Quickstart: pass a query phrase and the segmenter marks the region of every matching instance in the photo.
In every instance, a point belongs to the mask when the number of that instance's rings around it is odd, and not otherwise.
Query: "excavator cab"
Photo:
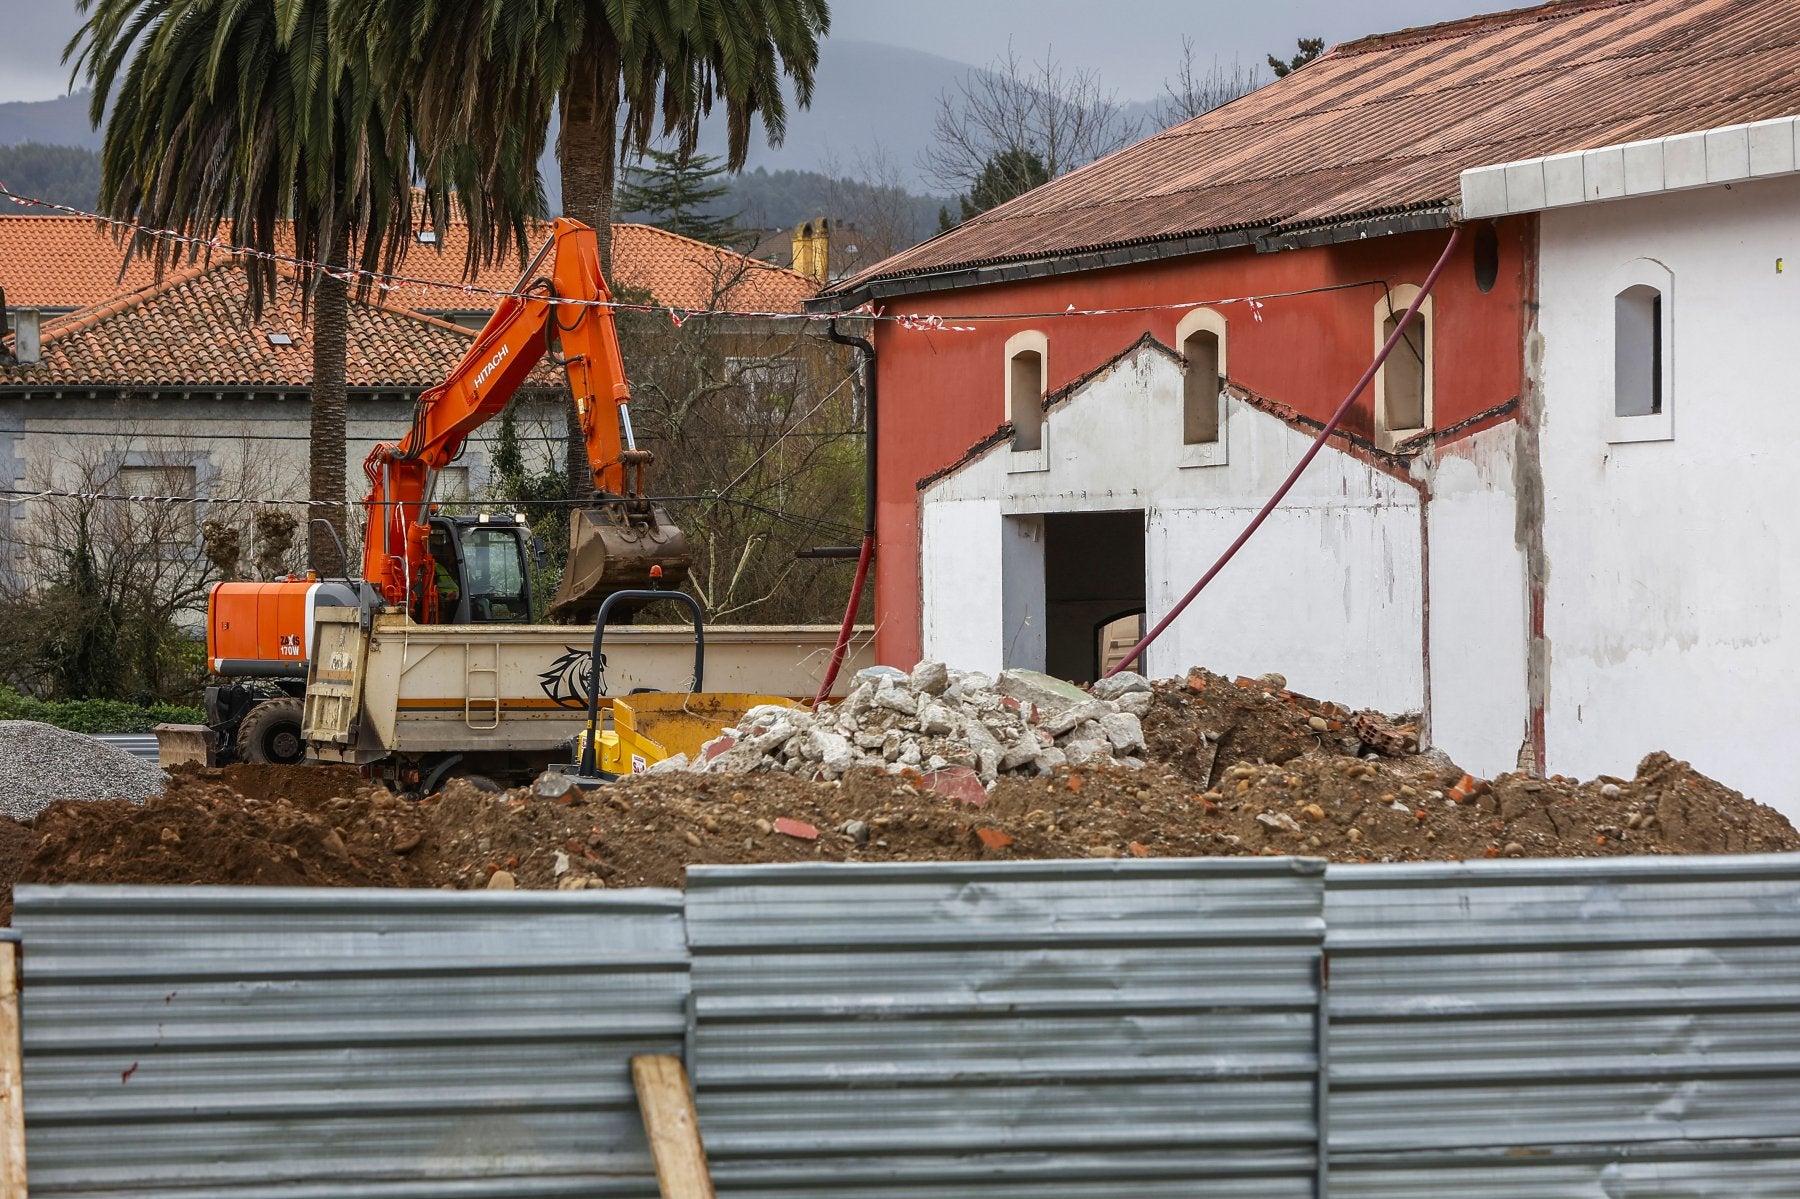
[[[431,516],[429,542],[434,577],[427,583],[436,595],[424,598],[414,615],[439,624],[530,623],[532,619],[531,565],[537,552],[533,536],[520,518],[483,513],[477,516]]]

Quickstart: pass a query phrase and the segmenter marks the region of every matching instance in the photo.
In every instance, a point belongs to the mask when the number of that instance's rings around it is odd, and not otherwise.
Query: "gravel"
[[[162,792],[169,776],[157,766],[89,736],[35,721],[0,721],[0,813],[17,820],[32,819],[57,800],[127,800],[138,803]]]

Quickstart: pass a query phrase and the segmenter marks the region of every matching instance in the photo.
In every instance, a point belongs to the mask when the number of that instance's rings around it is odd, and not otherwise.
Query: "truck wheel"
[[[305,744],[302,737],[303,702],[300,698],[284,697],[264,701],[251,710],[240,726],[237,740],[238,754],[244,761],[255,764],[294,764],[305,760]]]

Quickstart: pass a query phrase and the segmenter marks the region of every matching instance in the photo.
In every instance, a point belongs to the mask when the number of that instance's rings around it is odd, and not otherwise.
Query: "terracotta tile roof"
[[[125,254],[113,241],[109,229],[85,218],[44,215],[0,215],[0,284],[9,305],[17,307],[85,308],[154,283],[154,269],[147,261],[136,258],[120,277]]]
[[[720,306],[750,311],[798,312],[817,289],[814,283],[801,275],[739,253],[642,224],[621,223],[613,226],[613,286],[647,292],[660,304],[696,309]],[[494,305],[491,297],[460,291],[463,262],[467,244],[467,227],[457,222],[445,230],[439,246],[414,245],[399,270],[402,275],[443,283],[442,289],[402,291],[408,306],[426,310],[487,310]],[[483,289],[510,290],[517,284],[524,265],[515,258],[482,269],[472,284]],[[547,236],[547,227],[536,226],[531,235],[535,244]]]
[[[710,308],[721,291],[724,305],[743,310],[798,312],[817,286],[793,271],[643,224],[614,225],[614,284],[649,292],[659,303],[688,308]],[[119,278],[125,255],[107,227],[77,216],[0,216],[0,284],[10,305],[82,309],[155,283],[155,273],[149,262],[137,257]],[[453,222],[437,245],[414,244],[398,271],[403,275],[445,285],[438,289],[407,288],[398,293],[408,307],[424,310],[492,310],[493,297],[461,291],[461,274],[467,242],[467,226]],[[472,283],[484,289],[511,290],[524,266],[515,258],[483,269]],[[534,242],[547,234],[546,226],[532,229]]]
[[[1458,173],[1468,167],[1800,113],[1800,5],[1791,0],[1567,0],[1350,42],[1256,92],[1068,174],[827,290],[837,296],[875,281],[985,265],[1065,256],[1175,239],[1249,231],[1260,236],[1412,210],[1445,209],[1458,194]]]
[[[298,285],[285,278],[258,320],[251,322],[247,276],[236,264],[223,263],[169,271],[163,281],[46,323],[42,332],[42,362],[31,366],[0,366],[0,389],[60,387],[242,389],[307,389],[311,382],[311,326],[303,323]],[[466,351],[475,334],[446,322],[408,310],[351,302],[346,379],[349,388],[411,390],[436,384]],[[529,379],[534,386],[557,387],[561,376],[553,367],[541,362]],[[269,334],[286,334],[292,344],[272,344]]]

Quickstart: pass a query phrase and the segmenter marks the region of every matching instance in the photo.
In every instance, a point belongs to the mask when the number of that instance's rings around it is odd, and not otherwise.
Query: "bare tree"
[[[14,571],[0,590],[0,617],[12,631],[0,655],[0,676],[26,690],[55,698],[188,698],[199,679],[198,632],[210,583],[236,571],[235,558],[247,548],[272,566],[270,548],[252,522],[255,507],[232,501],[245,497],[305,495],[303,462],[289,461],[250,434],[240,439],[163,433],[123,423],[104,433],[74,433],[57,438],[27,466],[30,489],[46,493],[29,501],[15,541]]]
[[[633,409],[640,443],[657,454],[653,485],[693,547],[694,559],[687,586],[714,620],[796,623],[836,619],[846,600],[852,574],[841,560],[797,560],[799,548],[854,542],[860,525],[863,463],[856,361],[846,348],[827,342],[802,322],[775,322],[730,318],[696,318],[676,325],[662,313],[620,312],[618,321],[633,369]],[[715,306],[725,306],[748,273],[767,266],[721,251],[713,262]]]
[[[1261,84],[1259,69],[1253,65],[1247,66],[1234,58],[1229,66],[1223,66],[1215,55],[1208,70],[1202,71],[1197,68],[1194,38],[1184,35],[1182,39],[1182,56],[1175,77],[1164,81],[1165,96],[1158,103],[1155,118],[1158,128],[1166,128],[1211,111],[1255,90]]]
[[[921,167],[936,185],[960,193],[969,192],[997,160],[1039,162],[1051,179],[1132,143],[1140,134],[1142,122],[1125,114],[1112,91],[1104,91],[1094,70],[1066,70],[1048,49],[1042,61],[1024,61],[1009,43],[1008,50],[985,70],[970,70],[954,88],[939,95],[933,142],[922,157]]]
[[[917,199],[906,190],[903,172],[880,141],[871,147],[857,150],[847,167],[829,150],[821,156],[821,169],[828,179],[822,214],[832,220],[838,234],[832,239],[830,268],[833,278],[840,278],[919,243],[926,232],[919,218]]]

